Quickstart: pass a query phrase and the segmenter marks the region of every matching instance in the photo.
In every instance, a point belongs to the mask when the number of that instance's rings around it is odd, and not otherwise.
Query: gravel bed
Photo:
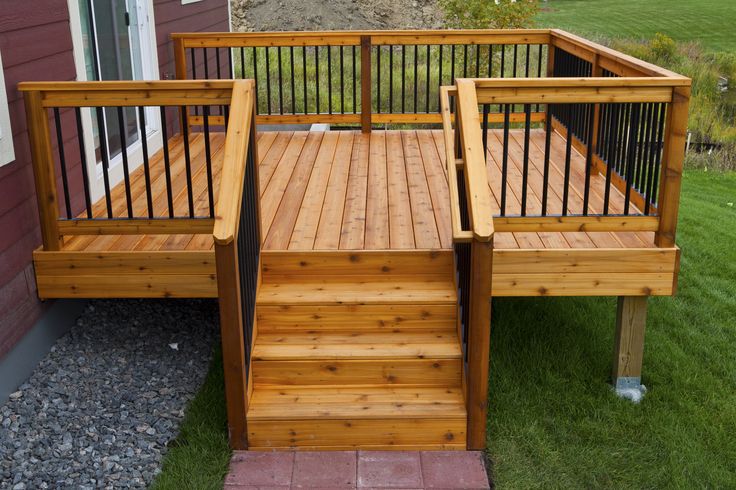
[[[116,300],[91,302],[71,330],[59,340],[31,376],[0,410],[0,489],[71,488],[141,488],[150,483],[158,473],[168,442],[175,438],[186,406],[202,383],[210,361],[212,347],[218,336],[217,303],[212,300]]]

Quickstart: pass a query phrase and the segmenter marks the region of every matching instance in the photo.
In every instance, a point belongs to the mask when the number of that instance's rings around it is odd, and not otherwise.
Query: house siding
[[[23,99],[17,88],[18,82],[38,80],[72,80],[76,78],[67,0],[5,0],[3,4],[3,13],[0,17],[0,43],[16,160],[0,168],[0,296],[0,359],[28,332],[48,306],[38,300],[32,262],[32,251],[41,244],[34,184]],[[172,45],[169,38],[170,33],[180,31],[228,31],[228,0],[209,0],[183,5],[180,0],[153,0],[160,73],[161,78],[173,77],[174,70]],[[80,177],[73,177],[80,174],[78,154],[68,155],[69,171],[72,177],[73,207],[78,211],[83,204]],[[62,111],[62,118],[72,118],[71,111]],[[76,137],[69,131],[68,137]]]

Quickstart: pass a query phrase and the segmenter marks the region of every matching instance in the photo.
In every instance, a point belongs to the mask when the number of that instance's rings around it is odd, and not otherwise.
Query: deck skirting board
[[[608,296],[671,295],[676,290],[678,248],[622,248],[614,249],[494,249],[493,296]],[[62,251],[52,252],[36,250],[34,257],[39,296],[43,298],[102,298],[217,297],[217,284],[213,251]],[[293,267],[285,260],[289,254],[264,252],[264,262],[273,267]],[[366,267],[377,265],[383,252],[368,252],[357,254],[366,258]],[[313,264],[316,268],[329,252],[306,252],[315,256]],[[427,264],[440,260],[444,254],[428,254]],[[422,256],[421,252],[410,255],[412,259]],[[403,264],[415,271],[416,265]],[[301,265],[305,270],[312,267]]]
[[[191,298],[216,298],[217,294],[214,251],[174,251],[86,252],[44,251],[36,250],[34,257],[39,298],[155,298],[168,297]]]
[[[625,249],[584,249],[494,250],[493,277],[493,297],[514,296],[633,296],[672,295],[676,289],[678,248],[646,249],[629,248]]]

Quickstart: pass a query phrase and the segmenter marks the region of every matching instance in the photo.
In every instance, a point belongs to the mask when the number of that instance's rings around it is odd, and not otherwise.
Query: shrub
[[[500,29],[529,27],[533,24],[533,20],[539,10],[538,0],[440,0],[440,4],[445,14],[447,25],[453,28],[478,29],[496,28]]]

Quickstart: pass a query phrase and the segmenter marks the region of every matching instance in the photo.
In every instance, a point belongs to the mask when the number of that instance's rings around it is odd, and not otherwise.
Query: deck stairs
[[[457,327],[457,298],[452,251],[394,251],[381,252],[263,252],[262,279],[256,302],[257,319],[251,358],[252,391],[247,416],[250,448],[255,449],[466,449],[466,412],[462,383],[462,356]]]

